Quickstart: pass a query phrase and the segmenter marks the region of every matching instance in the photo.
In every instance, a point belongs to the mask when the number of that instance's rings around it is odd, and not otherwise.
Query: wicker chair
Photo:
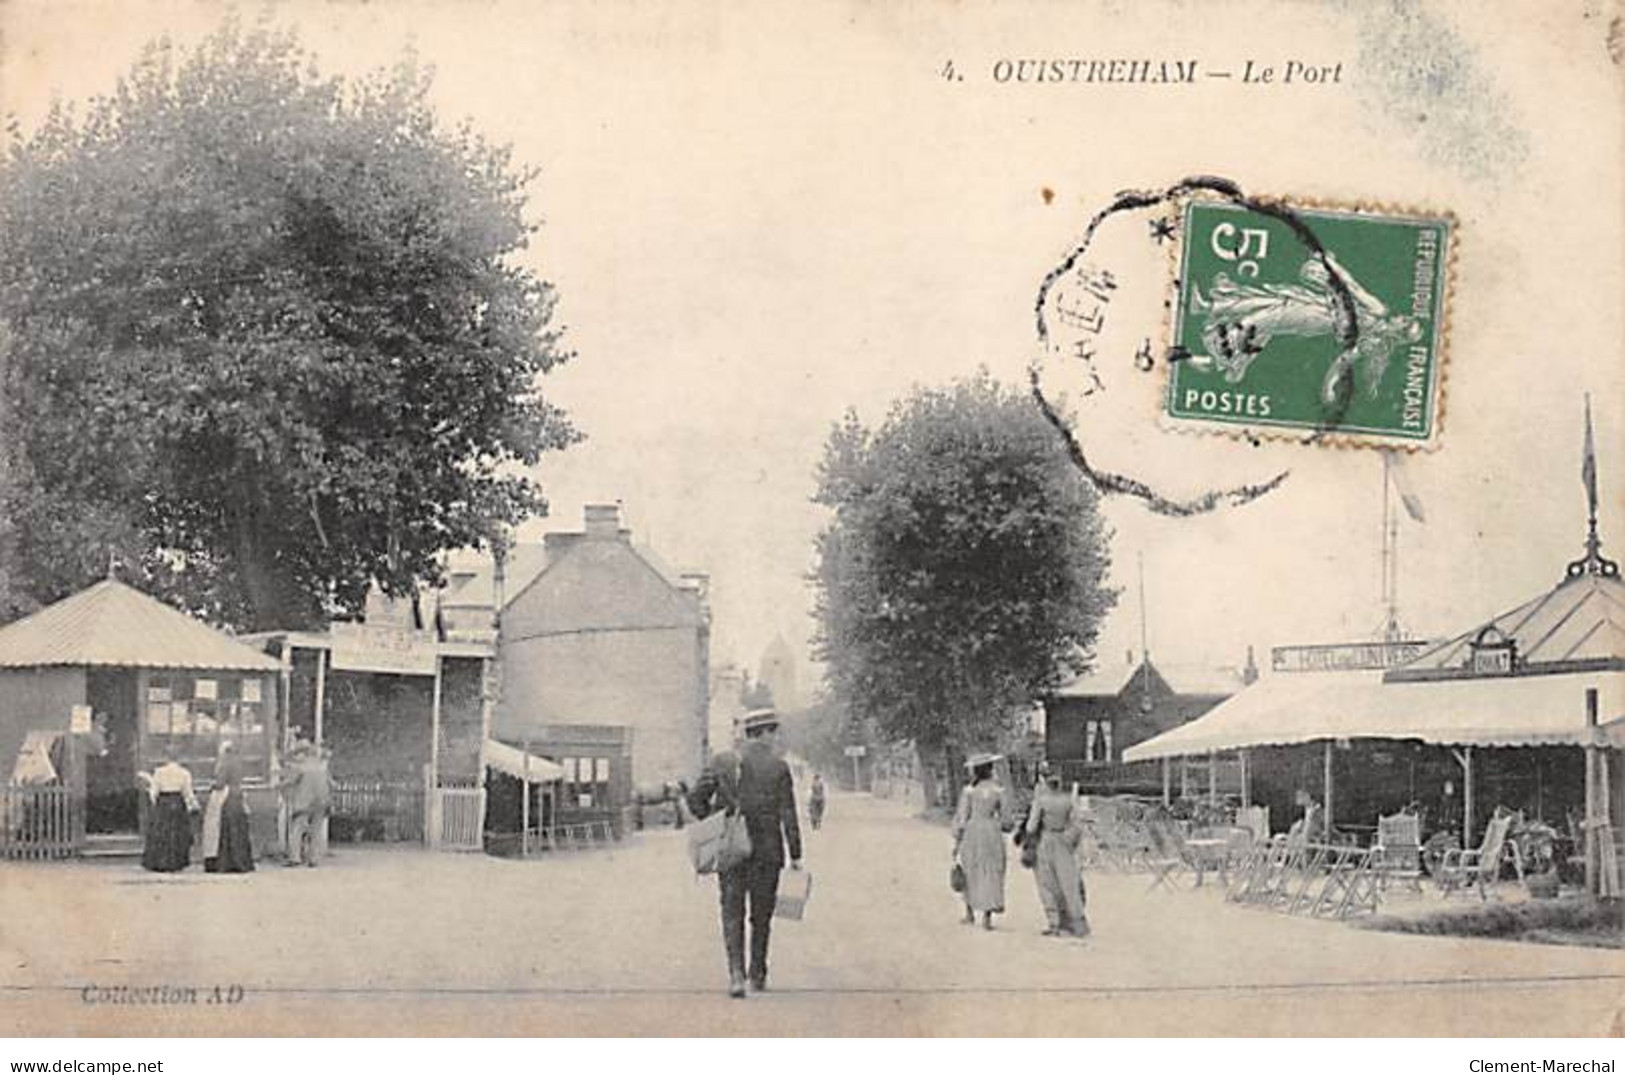
[[[1447,849],[1440,864],[1437,879],[1445,898],[1470,889],[1476,889],[1482,900],[1488,900],[1490,888],[1497,883],[1503,861],[1509,854],[1521,880],[1522,869],[1516,846],[1506,841],[1513,819],[1513,814],[1498,811],[1487,826],[1480,848],[1464,850]]]

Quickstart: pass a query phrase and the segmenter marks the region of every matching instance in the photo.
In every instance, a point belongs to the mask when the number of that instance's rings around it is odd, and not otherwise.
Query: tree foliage
[[[996,742],[1024,708],[1086,662],[1101,620],[1116,598],[1102,583],[1110,561],[1094,488],[1070,465],[1058,435],[1025,394],[1002,388],[984,374],[946,388],[920,390],[895,405],[879,429],[870,431],[850,412],[827,438],[816,500],[835,513],[817,542],[817,647],[834,695],[853,714],[894,738],[913,738],[925,749],[956,752]]]
[[[13,608],[55,599],[106,572],[109,559],[181,604],[238,626],[307,626],[333,607],[357,609],[371,579],[398,593],[437,573],[436,553],[478,541],[546,505],[537,486],[514,472],[578,437],[566,418],[538,394],[538,377],[560,362],[552,287],[513,260],[533,231],[523,216],[530,174],[466,126],[448,131],[429,107],[430,75],[411,59],[356,81],[322,76],[292,34],[229,24],[191,52],[153,44],[110,94],[91,101],[82,117],[60,106],[30,136],[16,132],[0,171],[0,395],[7,397],[0,496]]]

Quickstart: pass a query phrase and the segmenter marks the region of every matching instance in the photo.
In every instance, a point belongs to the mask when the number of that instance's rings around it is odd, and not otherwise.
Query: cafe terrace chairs
[[[1402,812],[1392,815],[1379,817],[1376,838],[1372,848],[1372,868],[1376,871],[1378,888],[1385,891],[1390,883],[1398,882],[1407,886],[1419,897],[1422,893],[1420,818],[1417,814]]]
[[[1491,888],[1497,883],[1503,861],[1510,855],[1521,880],[1522,868],[1516,847],[1506,839],[1515,815],[1498,809],[1486,828],[1480,848],[1467,850],[1451,849],[1446,851],[1439,865],[1438,883],[1445,898],[1475,888],[1483,901],[1487,900]]]

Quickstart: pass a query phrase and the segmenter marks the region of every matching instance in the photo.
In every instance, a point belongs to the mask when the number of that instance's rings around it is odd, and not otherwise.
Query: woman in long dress
[[[243,792],[243,765],[234,745],[228,742],[223,745],[217,765],[205,819],[204,844],[204,867],[207,872],[241,873],[255,870],[249,831],[249,817]]]
[[[1004,912],[1004,887],[1006,856],[1003,839],[1006,811],[1004,790],[993,778],[994,755],[978,755],[966,763],[971,770],[971,781],[961,792],[954,823],[955,857],[965,875],[965,922],[972,925],[980,912],[984,929],[991,930],[993,914]]]
[[[190,772],[171,757],[145,779],[151,805],[147,826],[142,861],[144,868],[157,872],[171,872],[183,870],[190,864],[192,838],[191,813],[199,809]]]
[[[1090,930],[1085,913],[1085,895],[1075,851],[1083,835],[1074,797],[1061,789],[1059,776],[1047,772],[1044,781],[1036,790],[1026,825],[1026,840],[1037,839],[1034,875],[1048,922],[1045,936],[1087,936]]]

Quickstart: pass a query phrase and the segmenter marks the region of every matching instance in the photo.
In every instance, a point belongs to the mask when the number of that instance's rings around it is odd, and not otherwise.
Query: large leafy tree
[[[0,394],[7,399],[0,456],[0,544],[10,612],[59,597],[122,562],[122,570],[195,610],[243,627],[309,626],[334,608],[357,608],[371,579],[398,593],[435,574],[438,551],[478,542],[546,504],[520,469],[577,438],[567,418],[539,395],[538,377],[565,359],[552,324],[554,289],[514,260],[533,234],[524,213],[530,174],[466,126],[448,130],[429,107],[430,76],[411,60],[356,81],[323,76],[292,34],[229,24],[191,52],[153,44],[110,94],[90,101],[82,116],[58,107],[27,137],[16,131],[0,172]]]
[[[1103,582],[1110,560],[1094,489],[1070,463],[1063,442],[1026,394],[1001,387],[984,374],[946,388],[919,390],[894,406],[879,429],[869,430],[851,413],[828,438],[816,499],[835,513],[817,542],[817,644],[835,698],[857,719],[953,761],[967,749],[999,743],[1019,713],[1087,661],[1099,623],[1116,598]]]

